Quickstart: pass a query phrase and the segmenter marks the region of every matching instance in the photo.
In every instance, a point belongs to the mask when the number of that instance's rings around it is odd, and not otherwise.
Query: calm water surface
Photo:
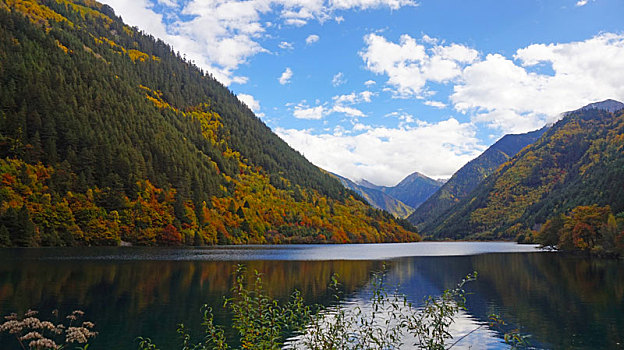
[[[423,297],[453,286],[464,276],[478,270],[479,280],[469,285],[472,293],[468,298],[468,311],[461,315],[452,333],[459,337],[480,326],[479,330],[457,344],[454,348],[506,348],[501,341],[501,335],[485,326],[488,313],[498,313],[514,327],[520,327],[523,333],[530,334],[533,345],[540,348],[575,349],[624,349],[624,263],[620,261],[578,258],[536,251],[535,247],[508,243],[445,243],[338,245],[255,246],[179,249],[172,248],[0,249],[0,315],[36,308],[44,315],[57,307],[63,314],[79,307],[95,322],[100,333],[89,349],[136,349],[136,336],[149,336],[164,349],[173,348],[176,343],[176,325],[181,322],[191,326],[200,323],[200,307],[206,303],[215,309],[217,322],[228,325],[229,314],[221,307],[223,296],[227,296],[232,283],[232,270],[241,262],[251,271],[257,270],[264,274],[267,291],[276,298],[285,298],[295,289],[301,290],[308,302],[327,304],[332,298],[326,287],[333,272],[339,275],[349,303],[365,303],[370,275],[388,263],[388,283],[399,286],[412,302],[420,302]],[[0,336],[0,349],[12,349],[11,339]]]

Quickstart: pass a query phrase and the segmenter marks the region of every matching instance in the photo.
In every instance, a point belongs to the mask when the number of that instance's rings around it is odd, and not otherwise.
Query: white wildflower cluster
[[[44,350],[53,349],[55,350],[60,348],[53,340],[46,338],[42,338],[31,342],[29,344],[30,349],[35,349],[40,350],[46,349]]]
[[[29,349],[34,350],[54,350],[64,348],[66,344],[75,343],[86,344],[89,340],[97,335],[97,332],[93,331],[95,324],[88,321],[83,321],[80,327],[71,325],[84,316],[84,312],[77,309],[65,318],[70,321],[68,325],[61,323],[56,324],[50,321],[38,319],[38,311],[28,310],[21,318],[15,313],[5,316],[5,322],[0,325],[0,333],[8,333],[14,335],[17,341],[23,350]],[[51,315],[58,320],[58,310],[54,310]]]
[[[93,324],[90,322],[84,322],[82,327],[69,327],[66,332],[66,343],[78,343],[82,344],[87,343],[89,338],[96,337],[97,333],[90,330],[89,328],[92,328]],[[90,325],[92,327],[86,327]]]

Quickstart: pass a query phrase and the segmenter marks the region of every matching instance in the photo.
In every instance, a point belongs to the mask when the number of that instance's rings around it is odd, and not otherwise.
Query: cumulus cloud
[[[368,87],[375,85],[377,83],[373,80],[366,80],[368,81],[364,82],[364,85]]]
[[[393,9],[415,5],[411,0],[249,0],[215,1],[193,0],[178,2],[171,0],[154,0],[166,7],[157,13],[152,0],[101,0],[109,5],[130,24],[171,44],[175,49],[185,53],[187,58],[210,73],[227,86],[233,83],[247,83],[248,78],[235,74],[241,64],[247,63],[250,58],[262,52],[268,52],[260,43],[261,39],[267,36],[266,32],[269,25],[268,16],[276,16],[284,25],[301,26],[313,20],[321,22],[334,18],[333,13],[338,10],[358,10],[384,7]],[[163,18],[164,14],[173,19],[165,24]],[[171,14],[172,9],[177,12]]]
[[[302,153],[311,161],[322,168],[356,180],[365,178],[377,184],[392,186],[409,174],[416,170],[433,177],[449,177],[460,167],[483,151],[485,147],[479,143],[472,125],[460,122],[452,118],[436,123],[419,122],[415,125],[396,128],[377,127],[355,124],[353,131],[363,131],[359,133],[347,133],[340,131],[329,133],[315,133],[311,130],[276,129],[277,134]]]
[[[251,95],[241,93],[237,95],[238,99],[247,105],[254,113],[258,113],[260,109],[260,103]]]
[[[346,95],[333,96],[333,103],[325,103],[312,107],[308,106],[305,100],[302,101],[295,105],[293,111],[293,117],[300,119],[305,119],[318,120],[322,119],[326,116],[335,113],[342,114],[346,116],[355,118],[360,117],[366,117],[366,114],[359,109],[352,107],[351,105],[363,102],[370,102],[370,96],[373,94],[367,90],[358,94],[354,93]],[[287,106],[291,106],[294,104],[290,104]]]
[[[343,73],[341,72],[340,72],[333,76],[332,81],[332,85],[335,87],[346,83],[346,78],[345,78]]]
[[[309,107],[302,104],[295,106],[293,114],[295,118],[300,119],[306,119],[317,120],[322,119],[327,112],[326,111],[324,106]]]
[[[344,114],[350,117],[365,117],[366,115],[361,111],[355,108],[351,107],[347,107],[339,105],[335,105],[332,109],[331,111],[333,112],[340,113]]]
[[[589,103],[611,98],[620,100],[624,99],[624,69],[624,34],[604,33],[584,41],[550,44],[536,44],[517,50],[512,59],[496,54],[489,54],[483,60],[466,67],[450,98],[456,110],[467,113],[472,113],[475,121],[485,123],[504,132],[522,132],[537,128],[558,118],[561,112],[576,109]],[[540,68],[548,68],[547,73],[540,73]]]
[[[577,1],[577,2],[575,6],[580,7],[585,6],[588,2],[588,0],[581,0]]]
[[[364,37],[366,47],[359,53],[366,64],[367,69],[376,74],[383,74],[388,76],[388,85],[392,86],[396,95],[402,97],[420,97],[424,94],[427,82],[446,83],[458,78],[462,72],[462,68],[478,59],[479,52],[463,45],[453,44],[448,45],[433,43],[429,37],[419,41],[408,35],[402,35],[398,43],[389,41],[381,35],[369,34]]]
[[[320,37],[318,35],[314,34],[310,35],[305,40],[307,45],[310,45],[319,41],[320,39]]]
[[[429,100],[424,102],[425,105],[440,109],[445,108],[448,106],[444,103],[439,101],[435,101]]]
[[[399,128],[409,127],[411,124],[417,121],[414,117],[414,116],[410,114],[403,111],[396,111],[387,114],[383,117],[390,118],[395,118],[399,120],[399,125],[398,123]]]
[[[285,70],[278,79],[279,83],[283,85],[290,83],[290,79],[292,78],[293,74],[292,70],[288,67]]]
[[[624,34],[604,33],[583,41],[565,43],[535,44],[517,50],[511,58],[498,53],[492,53],[482,56],[478,51],[459,44],[448,44],[425,35],[420,41],[404,34],[396,44],[379,35],[371,33],[365,37],[365,46],[360,54],[370,72],[387,76],[387,86],[384,90],[392,92],[397,96],[424,99],[426,105],[438,108],[447,107],[444,103],[432,100],[432,83],[452,83],[452,91],[449,100],[455,110],[470,115],[474,123],[486,125],[503,133],[513,133],[530,131],[557,120],[563,112],[579,108],[589,103],[610,98],[624,100],[624,69]]]
[[[291,43],[289,42],[283,41],[278,44],[278,46],[282,49],[288,50],[292,50],[294,49],[294,45]]]
[[[359,93],[351,92],[353,93],[347,94],[334,96],[332,99],[335,103],[339,105],[348,104],[355,104],[365,102],[370,103],[372,97],[376,94],[372,92],[367,90]]]

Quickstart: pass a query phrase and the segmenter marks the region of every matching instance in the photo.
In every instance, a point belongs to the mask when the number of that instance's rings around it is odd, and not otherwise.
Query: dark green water
[[[485,323],[489,313],[496,312],[512,325],[531,335],[535,347],[566,349],[624,349],[624,263],[620,261],[577,258],[548,253],[533,253],[531,247],[497,243],[421,243],[390,245],[253,247],[202,249],[117,248],[113,249],[42,249],[0,250],[0,314],[25,311],[29,308],[39,309],[44,316],[57,307],[63,314],[77,308],[86,312],[87,318],[95,322],[99,334],[89,349],[135,349],[137,336],[149,336],[165,350],[176,345],[176,325],[181,322],[192,325],[200,323],[200,305],[209,304],[217,311],[217,321],[227,325],[229,316],[221,307],[223,296],[228,295],[232,282],[231,273],[237,264],[244,263],[250,271],[257,270],[263,273],[267,290],[276,298],[286,298],[294,288],[301,290],[310,303],[328,303],[331,298],[326,288],[332,273],[338,273],[348,297],[363,298],[372,272],[380,269],[385,260],[389,265],[388,283],[400,285],[400,290],[415,302],[452,286],[468,273],[478,271],[480,278],[469,287],[474,293],[468,297],[468,312],[457,325],[466,331]],[[505,348],[498,333],[484,327],[455,348]],[[1,336],[0,349],[14,349],[12,339]]]

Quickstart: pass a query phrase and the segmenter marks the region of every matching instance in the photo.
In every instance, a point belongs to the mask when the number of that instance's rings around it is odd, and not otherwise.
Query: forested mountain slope
[[[477,186],[481,181],[491,174],[502,164],[508,160],[526,146],[536,141],[546,131],[546,127],[539,130],[522,134],[514,134],[506,135],[490,147],[479,156],[462,167],[440,188],[423,203],[409,216],[408,220],[419,228],[425,227],[456,203],[470,194]]]
[[[110,7],[91,0],[0,0],[0,246],[55,245],[116,245],[123,241],[139,244],[206,244],[282,242],[369,242],[414,240],[419,238],[409,225],[400,225],[387,213],[370,208],[354,193],[310,163],[280,139],[225,87],[174,52],[170,46],[123,24]]]
[[[425,232],[435,237],[460,238],[502,238],[511,239],[530,234],[548,219],[566,213],[580,206],[608,206],[614,214],[624,212],[624,104],[607,101],[602,104],[594,104],[580,110],[568,113],[537,141],[520,152],[512,159],[506,162],[487,178],[465,199],[442,214],[428,226],[424,228]]]

